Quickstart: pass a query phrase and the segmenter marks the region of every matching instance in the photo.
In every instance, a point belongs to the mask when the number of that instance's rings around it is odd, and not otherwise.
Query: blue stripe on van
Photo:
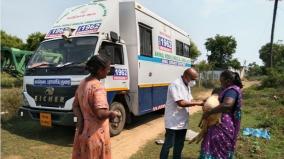
[[[138,56],[138,60],[149,61],[151,62],[162,63],[162,59],[161,58],[153,57],[142,56]]]
[[[154,107],[161,106],[159,105],[164,105],[166,102],[167,96],[167,92],[168,86],[159,86],[157,87],[151,87],[143,88],[139,88],[138,94],[139,98],[139,115],[141,115],[154,111]]]
[[[107,100],[109,104],[109,106],[110,106],[114,98],[117,93],[117,91],[108,91],[107,94]]]

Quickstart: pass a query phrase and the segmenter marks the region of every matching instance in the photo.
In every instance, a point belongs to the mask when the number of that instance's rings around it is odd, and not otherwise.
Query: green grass
[[[21,87],[23,82],[21,77],[19,77],[17,78],[10,75],[4,72],[1,72],[1,88],[10,88],[17,87]]]
[[[1,115],[1,121],[4,120],[4,121],[9,119],[16,115],[18,109],[22,104],[22,93],[21,95],[22,89],[22,78],[16,78],[4,72],[1,72],[0,77],[1,75],[1,112],[3,112],[6,114]]]
[[[284,154],[284,88],[262,88],[254,86],[248,89],[245,89],[244,94],[243,116],[242,121],[242,128],[248,127],[255,128],[266,128],[270,130],[271,136],[271,140],[259,139],[261,138],[243,136],[241,131],[238,139],[236,153],[234,158],[241,159],[253,158],[257,159],[261,158],[270,159],[278,159],[283,158]],[[130,159],[154,159],[158,158],[161,149],[161,145],[156,145],[152,139],[142,148],[135,154]],[[200,144],[192,144],[190,145],[185,142],[185,146],[183,150],[183,155],[185,159],[191,159],[198,158],[200,148]],[[190,128],[196,131],[200,131],[197,125],[201,117],[201,113],[197,113],[190,117]],[[156,139],[163,139],[164,134],[160,134]],[[279,100],[274,100],[273,96],[277,96]],[[169,154],[172,155],[172,152]]]
[[[74,133],[74,128],[70,127],[42,128],[38,122],[32,121],[23,120],[15,117],[15,118],[11,119],[8,121],[2,122],[1,137],[2,145],[1,150],[2,154],[1,155],[1,159],[3,156],[3,159],[12,157],[10,156],[16,156],[22,159],[60,159],[71,158],[72,150],[72,145]]]
[[[1,116],[1,145],[1,158],[6,159],[4,158],[10,159],[14,157],[21,159],[55,159],[53,158],[60,159],[71,158],[73,138],[74,136],[74,127],[62,127],[44,128],[40,126],[39,122],[35,121],[20,119],[22,118],[17,117],[17,112],[19,108],[22,104],[22,88],[6,88],[1,90],[1,112],[8,112]]]
[[[266,78],[268,76],[262,75],[258,75],[260,76],[248,76],[244,77],[248,80],[253,81],[260,81]]]
[[[22,88],[12,88],[8,89],[1,89],[1,112],[5,112],[5,114],[1,115],[1,121],[9,120],[11,118],[16,115],[18,110],[21,105],[22,107]]]

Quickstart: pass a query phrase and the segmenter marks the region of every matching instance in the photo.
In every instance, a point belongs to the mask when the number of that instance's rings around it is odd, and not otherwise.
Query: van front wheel
[[[116,111],[120,116],[121,117],[117,117],[112,121],[110,121],[110,134],[111,136],[115,136],[119,134],[121,134],[119,133],[123,130],[126,120],[126,112],[124,107],[123,104],[122,104],[118,102],[113,102],[111,105],[110,110],[112,111]]]

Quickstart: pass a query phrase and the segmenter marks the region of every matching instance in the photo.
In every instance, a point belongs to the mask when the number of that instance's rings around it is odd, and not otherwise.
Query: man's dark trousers
[[[184,147],[184,143],[187,130],[185,129],[179,130],[167,129],[166,127],[165,140],[160,153],[160,159],[168,159],[168,157],[169,151],[171,147],[175,147],[173,149],[173,159],[181,159],[181,155],[183,147]]]

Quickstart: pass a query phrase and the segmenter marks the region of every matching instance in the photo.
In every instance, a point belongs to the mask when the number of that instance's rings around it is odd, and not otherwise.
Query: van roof
[[[166,25],[180,33],[184,35],[184,36],[188,36],[189,38],[189,34],[183,30],[176,26],[171,23],[165,19],[159,16],[155,13],[146,8],[142,5],[134,0],[119,0],[120,3],[125,3],[129,2],[131,3],[135,3],[135,9],[138,10],[151,17]]]

